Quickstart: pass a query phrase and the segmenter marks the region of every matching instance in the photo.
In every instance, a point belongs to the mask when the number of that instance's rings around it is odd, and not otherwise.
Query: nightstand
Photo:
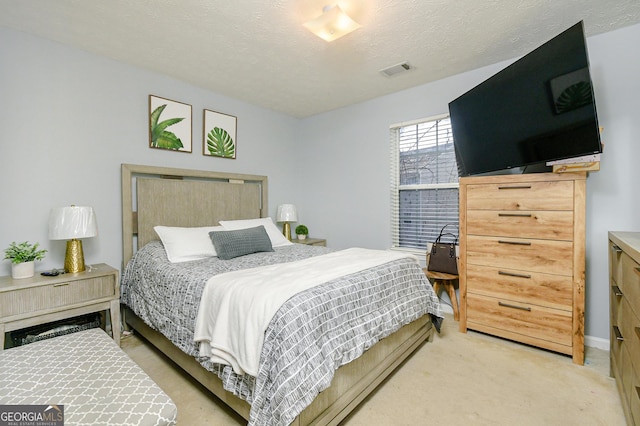
[[[320,246],[326,246],[326,239],[322,239],[312,238],[307,237],[307,238],[303,240],[295,239],[290,240],[294,243],[309,245]]]
[[[47,277],[37,274],[33,278],[15,279],[6,276],[0,277],[0,351],[4,348],[5,333],[11,331],[91,313],[109,310],[113,338],[118,346],[120,338],[119,274],[117,270],[105,264],[97,264],[87,268],[84,272],[72,274],[63,274],[53,277]]]

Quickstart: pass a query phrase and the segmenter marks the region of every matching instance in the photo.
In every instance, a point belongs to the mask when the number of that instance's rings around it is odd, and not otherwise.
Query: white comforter
[[[226,273],[212,277],[207,283],[203,292],[196,321],[194,337],[195,341],[200,343],[200,355],[210,357],[212,362],[232,366],[237,374],[256,375],[264,338],[264,333],[273,316],[283,303],[297,293],[334,279],[402,258],[413,256],[398,252],[353,248],[286,264],[279,264]]]

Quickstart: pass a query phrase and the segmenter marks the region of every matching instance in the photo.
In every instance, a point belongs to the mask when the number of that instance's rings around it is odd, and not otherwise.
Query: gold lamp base
[[[68,241],[67,241],[65,258],[64,265],[65,272],[70,273],[76,273],[80,272],[85,271],[85,266],[82,245],[82,241],[78,239],[73,239]]]
[[[290,223],[288,222],[284,222],[283,227],[283,233],[286,238],[290,241],[291,241],[291,232]]]

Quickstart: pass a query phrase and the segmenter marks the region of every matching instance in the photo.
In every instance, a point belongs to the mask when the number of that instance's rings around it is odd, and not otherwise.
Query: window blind
[[[396,124],[390,127],[391,165],[391,210],[392,247],[424,249],[428,242],[433,242],[437,237],[442,227],[447,224],[454,224],[446,230],[458,234],[458,178],[451,124],[448,115],[443,115],[413,122]],[[444,241],[454,241],[450,235]]]

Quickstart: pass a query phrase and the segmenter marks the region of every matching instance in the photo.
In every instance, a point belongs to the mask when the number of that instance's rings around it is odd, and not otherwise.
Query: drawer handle
[[[635,332],[638,338],[640,339],[640,327],[635,327]]]
[[[619,297],[623,296],[623,294],[621,290],[620,290],[618,286],[612,286],[612,290],[613,290],[615,296]]]
[[[511,273],[513,272],[498,271],[498,274],[501,275],[516,277],[530,279],[531,277],[532,276],[527,274]]]
[[[522,185],[520,186],[499,186],[498,188],[499,190],[508,189],[531,189],[531,185]]]
[[[622,250],[619,246],[615,245],[612,245],[611,248],[612,251],[616,253],[618,253],[622,252]]]
[[[68,286],[69,284],[67,281],[66,283],[62,283],[54,284],[53,287],[56,288],[54,287],[59,287]]]
[[[522,245],[529,246],[533,243],[529,242],[515,241],[510,241],[498,240],[498,243],[501,244]]]
[[[532,214],[522,213],[499,213],[498,216],[501,217],[532,217]]]
[[[524,307],[510,304],[499,301],[499,306],[505,307],[522,310],[531,312],[531,307]]]
[[[617,341],[623,342],[624,340],[624,339],[618,327],[617,326],[613,326],[613,330]]]
[[[635,273],[640,275],[640,267],[635,267],[637,268],[634,268]]]

